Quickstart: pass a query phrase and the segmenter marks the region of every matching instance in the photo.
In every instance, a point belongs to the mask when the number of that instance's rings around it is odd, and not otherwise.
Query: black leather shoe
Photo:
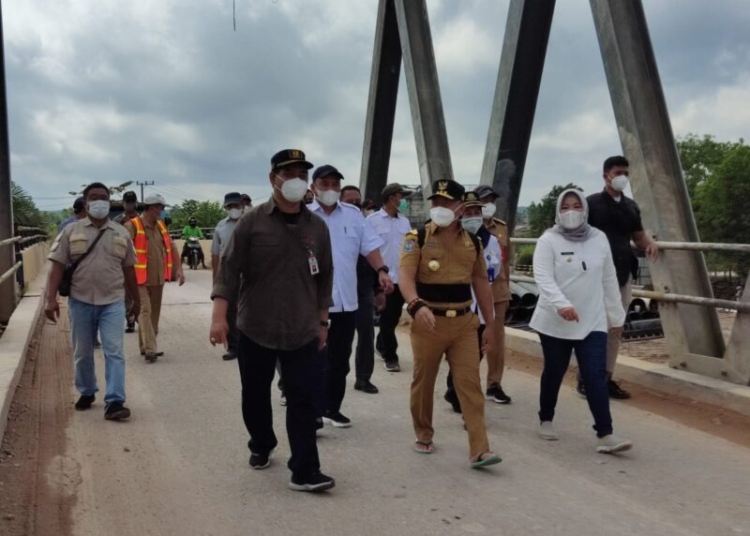
[[[153,355],[157,356],[155,357],[160,357],[164,355],[164,352],[162,351],[160,352],[155,352]],[[146,354],[146,352],[141,352],[141,356],[145,356]]]
[[[125,420],[129,418],[131,414],[130,410],[126,407],[120,402],[111,402],[105,412],[104,420],[114,420],[116,421]]]
[[[224,354],[223,353],[222,359],[225,361],[229,361],[237,358],[237,357],[236,353],[232,351],[229,351]]]
[[[378,388],[368,380],[356,380],[354,385],[354,389],[370,394],[375,394],[379,392]]]
[[[610,398],[622,400],[631,398],[631,394],[627,391],[621,388],[618,383],[610,379],[607,383]]]
[[[91,406],[95,400],[95,395],[82,395],[75,404],[75,410],[81,411],[88,410]]]

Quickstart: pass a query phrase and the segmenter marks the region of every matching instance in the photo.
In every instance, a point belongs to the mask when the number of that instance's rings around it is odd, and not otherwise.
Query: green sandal
[[[502,459],[498,456],[494,454],[485,458],[481,457],[488,453],[481,453],[476,461],[470,462],[471,468],[478,468],[497,464],[501,463]]]
[[[432,441],[425,442],[421,441],[415,441],[415,444],[413,448],[415,452],[422,454],[430,454],[434,452],[435,447]],[[420,446],[425,448],[419,448]]]

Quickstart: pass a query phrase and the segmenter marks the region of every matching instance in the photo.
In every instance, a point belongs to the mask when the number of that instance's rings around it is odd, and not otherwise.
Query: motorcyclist
[[[201,241],[204,237],[201,228],[197,226],[197,221],[195,217],[191,217],[189,220],[189,225],[183,228],[181,239],[185,240],[181,257],[183,264],[188,256],[189,251],[188,247],[189,239],[194,237]],[[204,268],[208,268],[205,264],[205,258],[201,247],[198,251],[199,253],[199,260]]]

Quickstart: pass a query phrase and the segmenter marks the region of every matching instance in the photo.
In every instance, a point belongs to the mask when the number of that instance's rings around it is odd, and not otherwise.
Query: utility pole
[[[147,186],[151,186],[155,185],[155,181],[146,181],[142,182],[136,181],[136,185],[140,186],[141,188],[141,196],[140,201],[143,202],[145,198],[144,195],[144,187]]]
[[[14,233],[9,151],[9,139],[5,74],[4,41],[2,26],[2,9],[0,5],[0,240],[12,238]],[[7,322],[15,307],[15,277],[10,277],[0,285],[0,322]],[[0,246],[0,276],[14,265],[15,253],[14,246]]]

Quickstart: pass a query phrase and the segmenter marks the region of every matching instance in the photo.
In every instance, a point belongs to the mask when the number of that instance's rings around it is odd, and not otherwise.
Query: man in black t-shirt
[[[631,284],[632,274],[637,271],[637,260],[630,245],[631,239],[638,249],[645,251],[651,261],[656,261],[659,254],[658,245],[644,232],[639,208],[636,202],[624,195],[624,191],[628,184],[629,161],[624,156],[614,156],[606,159],[603,166],[604,191],[588,196],[589,214],[588,223],[606,234],[610,244],[614,263],[620,288],[623,308],[627,311],[631,300]],[[609,392],[612,398],[621,399],[629,398],[630,394],[621,388],[612,378],[621,341],[621,336],[610,333],[608,337],[607,352],[607,368]],[[585,396],[583,385],[579,378],[577,391]]]

